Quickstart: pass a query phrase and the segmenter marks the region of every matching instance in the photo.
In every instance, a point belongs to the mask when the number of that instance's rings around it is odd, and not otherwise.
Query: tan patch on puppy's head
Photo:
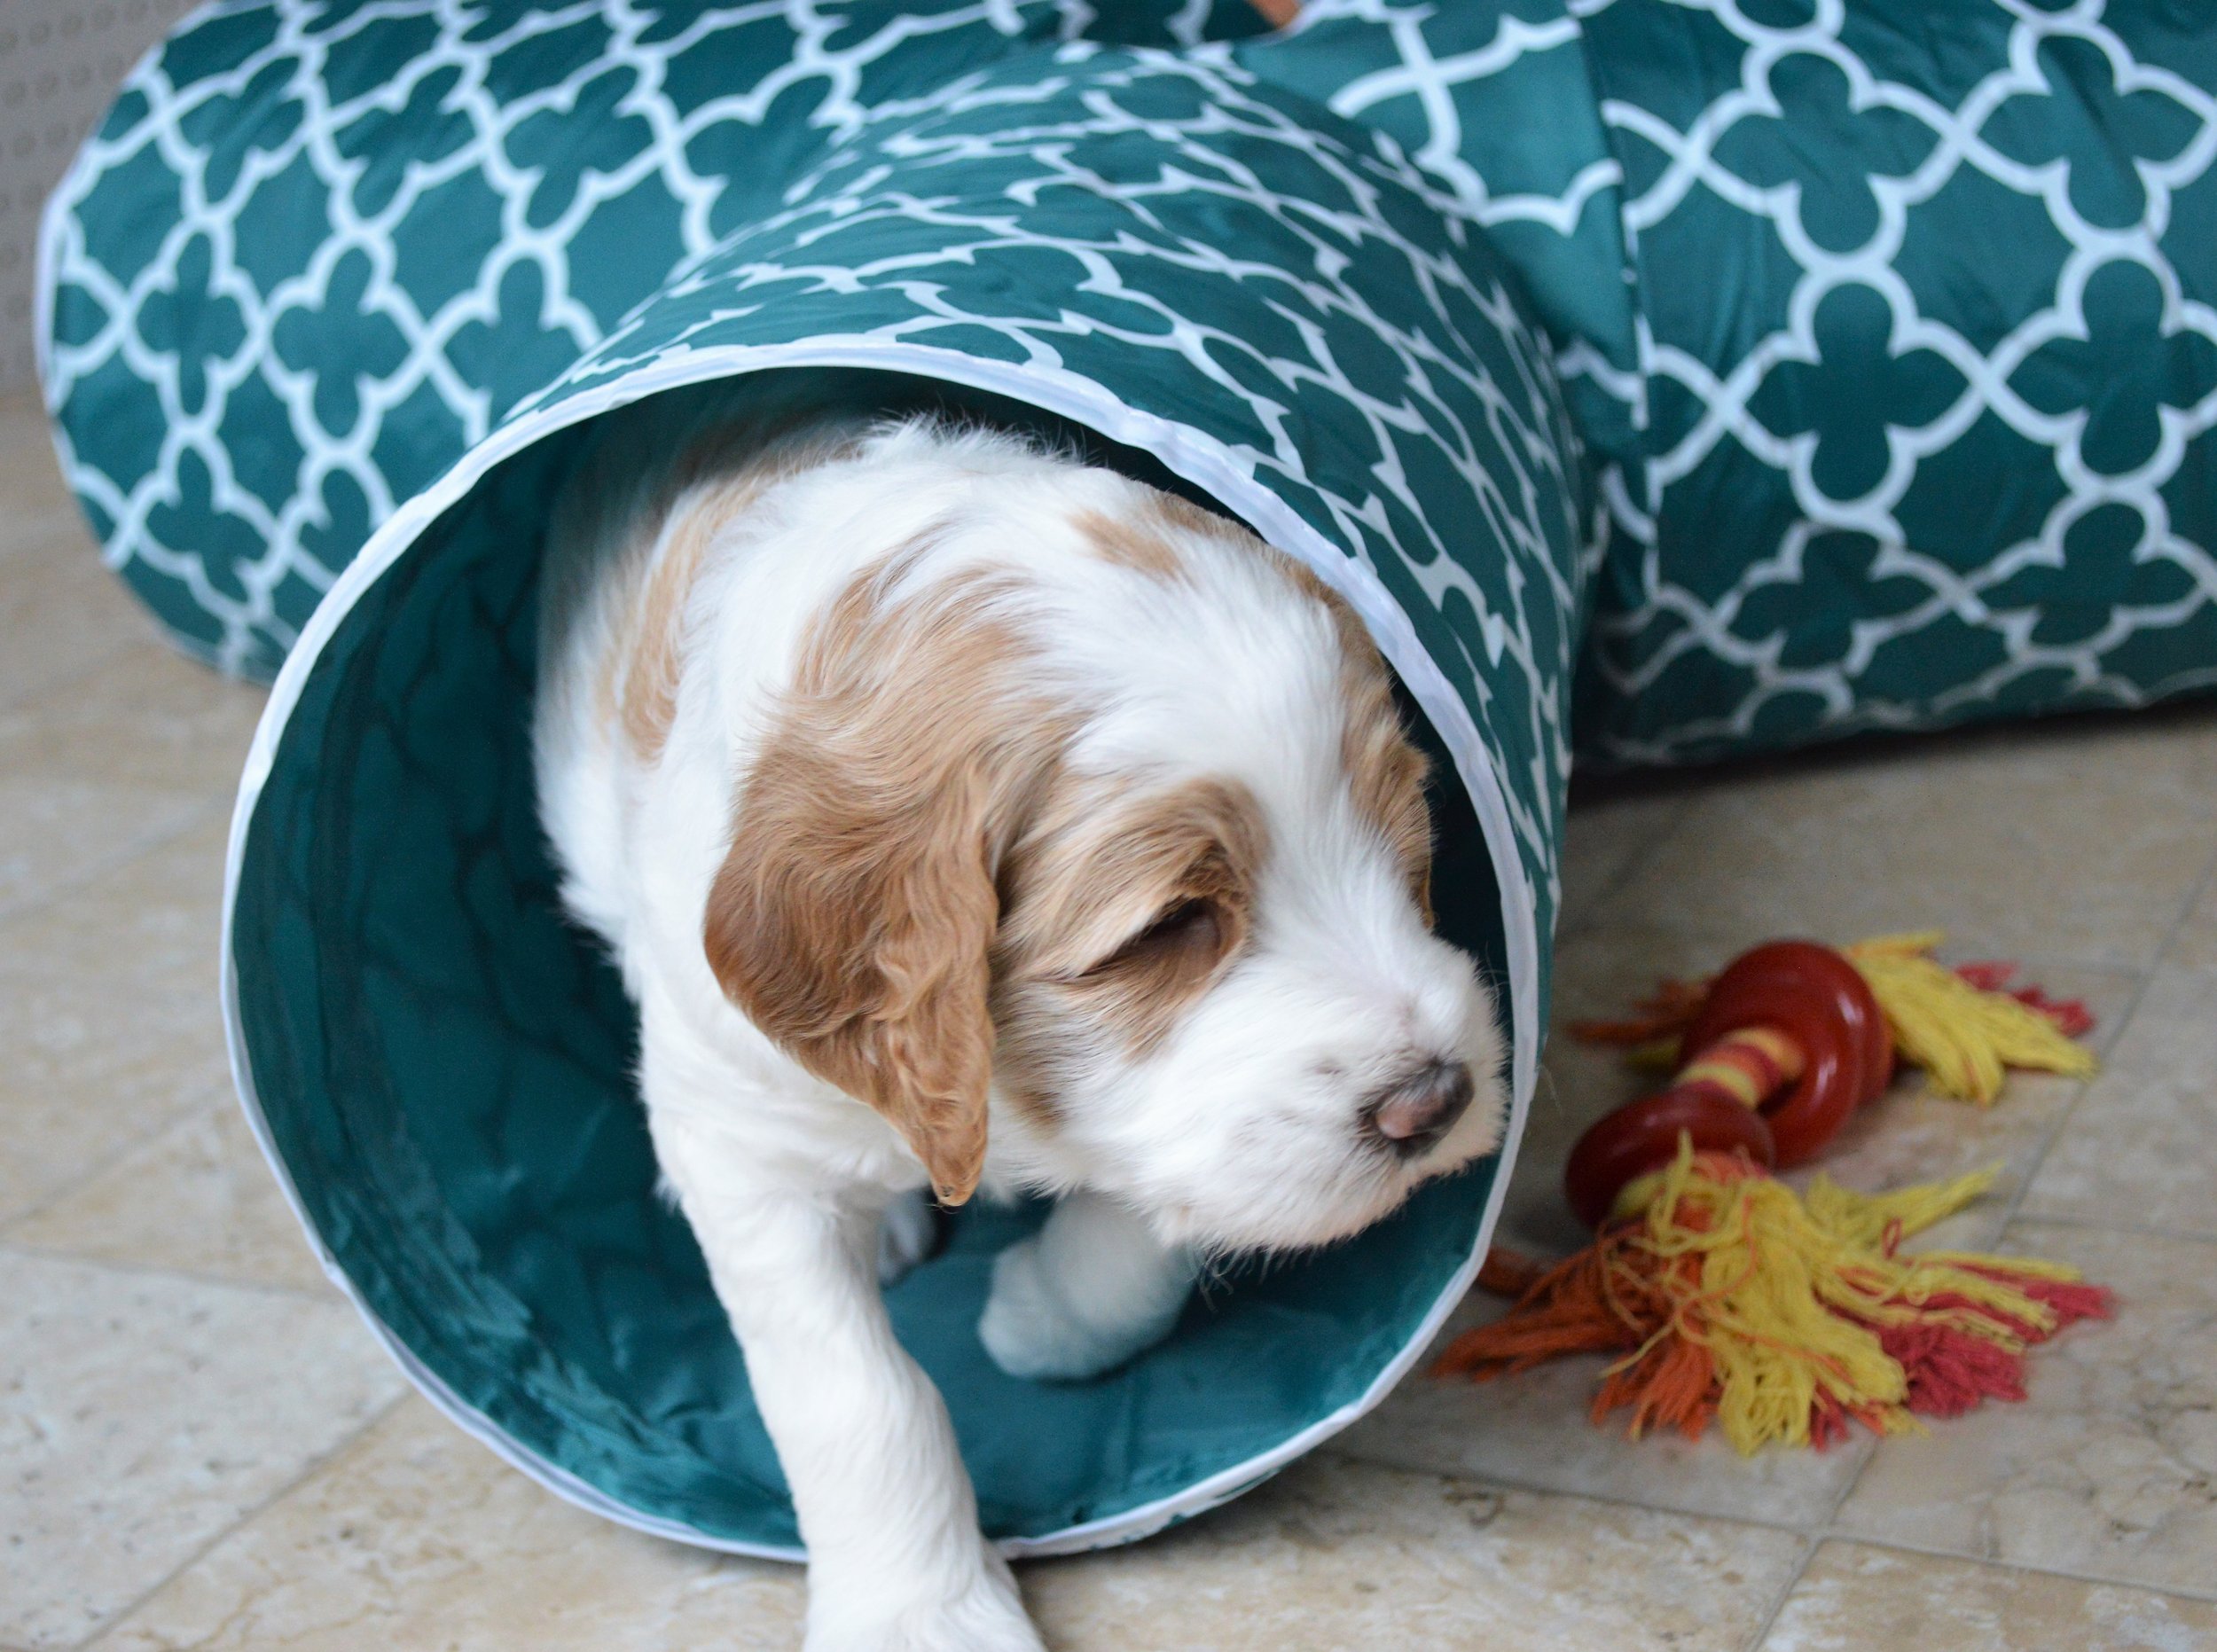
[[[738,444],[753,437],[726,427],[695,441],[671,468],[660,508],[642,511],[635,533],[646,543],[631,554],[652,559],[622,615],[618,645],[606,651],[599,690],[603,715],[616,717],[635,756],[650,763],[660,757],[674,720],[684,657],[684,622],[693,588],[715,537],[755,506],[777,482],[839,457],[855,445],[851,438],[801,439],[743,451]]]
[[[1431,857],[1430,819],[1423,792],[1430,764],[1407,737],[1394,702],[1391,673],[1364,623],[1349,603],[1305,565],[1257,537],[1244,526],[1172,494],[1150,489],[1147,507],[1132,521],[1089,512],[1079,523],[1105,560],[1163,578],[1177,577],[1181,569],[1172,536],[1182,534],[1241,540],[1256,554],[1266,558],[1332,621],[1341,660],[1341,685],[1345,711],[1341,756],[1356,810],[1380,834],[1404,869],[1429,925],[1433,918],[1430,896]]]
[[[1009,857],[1002,930],[996,951],[996,1016],[1001,1036],[1000,1072],[1005,1091],[1041,1124],[1052,1124],[1054,1098],[1070,1063],[1106,1050],[1125,1059],[1145,1056],[1237,957],[1252,927],[1255,887],[1268,841],[1259,806],[1243,787],[1220,780],[1201,779],[1120,803],[1104,782],[1064,789]]]
[[[729,513],[709,508],[709,501],[694,500],[680,510],[670,522],[667,539],[648,574],[629,620],[627,646],[609,652],[609,671],[621,674],[620,687],[610,682],[625,740],[640,759],[652,763],[661,756],[674,717],[682,661],[682,624],[685,607],[711,539]],[[733,510],[744,507],[744,498],[731,502]]]
[[[1264,551],[1268,548],[1241,523],[1215,514],[1178,496],[1148,487],[1140,502],[1125,515],[1090,509],[1077,515],[1076,525],[1103,560],[1165,581],[1181,578],[1188,572],[1175,542],[1179,536],[1189,535],[1215,538],[1233,537]]]
[[[1150,523],[1090,509],[1077,513],[1074,523],[1099,557],[1111,564],[1165,582],[1180,578],[1185,571],[1174,548]]]
[[[1010,837],[1057,765],[1069,720],[1022,685],[1031,654],[1006,612],[1013,578],[983,574],[941,582],[918,593],[897,590],[917,558],[899,554],[851,583],[815,625],[773,728],[738,793],[732,844],[710,890],[703,930],[709,962],[725,992],[802,1066],[882,1113],[921,1160],[942,1202],[960,1204],[974,1191],[983,1164],[994,1037],[989,1006],[990,955],[1000,914],[997,875]]]
[[[1384,664],[1372,647],[1367,651],[1372,668],[1350,670],[1347,719],[1343,731],[1342,756],[1355,808],[1385,842],[1406,876],[1428,927],[1435,920],[1430,896],[1432,855],[1431,818],[1423,792],[1430,764],[1408,738],[1399,718]]]
[[[1431,823],[1423,792],[1430,763],[1409,739],[1395,704],[1391,671],[1363,622],[1349,603],[1309,568],[1281,552],[1271,552],[1283,561],[1293,582],[1331,615],[1341,654],[1341,689],[1344,709],[1340,755],[1356,810],[1379,834],[1402,866],[1429,926],[1435,918],[1430,903]]]
[[[1152,509],[1164,525],[1180,531],[1198,535],[1221,536],[1227,535],[1259,546],[1264,543],[1242,523],[1215,513],[1179,496],[1159,490],[1153,490]]]

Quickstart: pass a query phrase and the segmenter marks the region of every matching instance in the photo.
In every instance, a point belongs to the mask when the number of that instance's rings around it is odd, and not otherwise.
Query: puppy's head
[[[890,1120],[950,1202],[970,1194],[987,1163],[1018,1185],[1097,1187],[1145,1211],[1166,1239],[1223,1250],[1313,1245],[1356,1231],[1396,1208],[1416,1185],[1492,1149],[1504,1110],[1495,1006],[1469,958],[1430,932],[1425,765],[1398,722],[1386,669],[1354,615],[1306,571],[1232,525],[1116,477],[1044,461],[981,479],[930,531],[880,558],[820,614],[738,796],[732,843],[708,903],[707,953],[725,991],[796,1061]]]

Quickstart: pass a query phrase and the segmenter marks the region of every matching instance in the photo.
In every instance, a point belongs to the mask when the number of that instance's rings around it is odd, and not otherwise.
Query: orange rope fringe
[[[1646,1209],[1609,1225],[1588,1249],[1544,1271],[1522,1258],[1488,1259],[1495,1279],[1522,1285],[1507,1317],[1456,1338],[1433,1371],[1481,1382],[1519,1373],[1568,1353],[1615,1353],[1592,1403],[1594,1422],[1627,1410],[1629,1437],[1664,1428],[1696,1438],[1715,1421],[1743,1453],[1774,1442],[1824,1447],[1856,1423],[1884,1435],[1919,1429],[1915,1415],[1955,1415],[1987,1398],[2022,1398],[2024,1354],[2078,1319],[2108,1317],[2111,1298],[2067,1268],[2025,1257],[1899,1254],[1900,1241],[1971,1202],[1991,1180],[1989,1174],[1882,1195],[1858,1195],[1820,1178],[1806,1201],[1743,1159],[1696,1154],[1683,1141],[1678,1163],[1653,1180]]]

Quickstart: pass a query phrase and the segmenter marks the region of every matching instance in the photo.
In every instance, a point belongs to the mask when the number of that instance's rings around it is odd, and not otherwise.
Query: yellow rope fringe
[[[1780,1180],[1754,1173],[1726,1180],[1709,1172],[1683,1139],[1675,1163],[1641,1188],[1649,1194],[1639,1247],[1665,1264],[1664,1278],[1683,1280],[1670,1321],[1649,1343],[1673,1335],[1708,1350],[1718,1382],[1717,1418],[1727,1439],[1744,1454],[1773,1441],[1807,1445],[1818,1396],[1883,1434],[1923,1430],[1908,1408],[1908,1383],[1902,1366],[1883,1348],[1875,1327],[1938,1323],[2016,1351],[2025,1343],[1973,1306],[1986,1308],[2045,1335],[2057,1321],[2050,1307],[2004,1280],[1971,1270],[1981,1265],[2041,1278],[2077,1279],[2071,1269],[2021,1259],[1957,1254],[1895,1255],[1899,1239],[1930,1226],[1977,1199],[1993,1181],[1993,1172],[1972,1173],[1945,1183],[1874,1195],[1857,1194],[1819,1176],[1804,1201]],[[1645,1346],[1611,1369],[1626,1369],[1649,1351]],[[1669,1268],[1676,1258],[1697,1258],[1698,1267]]]
[[[2077,1077],[2090,1076],[2097,1066],[2092,1054],[2061,1031],[2049,1018],[2004,993],[1986,991],[1971,984],[1929,956],[1945,938],[1939,930],[1875,937],[1845,949],[1876,997],[1901,1056],[1923,1069],[1934,1091],[1989,1106],[2000,1093],[2008,1066]]]

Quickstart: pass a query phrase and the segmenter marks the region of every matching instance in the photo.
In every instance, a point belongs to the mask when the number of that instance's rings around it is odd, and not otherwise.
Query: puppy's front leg
[[[1038,1652],[1040,1643],[1027,1620],[1007,1566],[980,1535],[975,1498],[941,1396],[895,1339],[875,1281],[878,1204],[796,1190],[748,1173],[730,1140],[686,1119],[654,1115],[657,1152],[708,1258],[713,1280],[742,1346],[752,1388],[791,1489],[809,1558],[808,1652]]]
[[[1172,1327],[1198,1274],[1190,1252],[1163,1245],[1135,1214],[1111,1200],[1080,1191],[1060,1201],[1039,1233],[1005,1249],[996,1260],[991,1294],[979,1325],[980,1338],[999,1366],[1012,1376],[1075,1381],[1108,1371],[1161,1340]]]

